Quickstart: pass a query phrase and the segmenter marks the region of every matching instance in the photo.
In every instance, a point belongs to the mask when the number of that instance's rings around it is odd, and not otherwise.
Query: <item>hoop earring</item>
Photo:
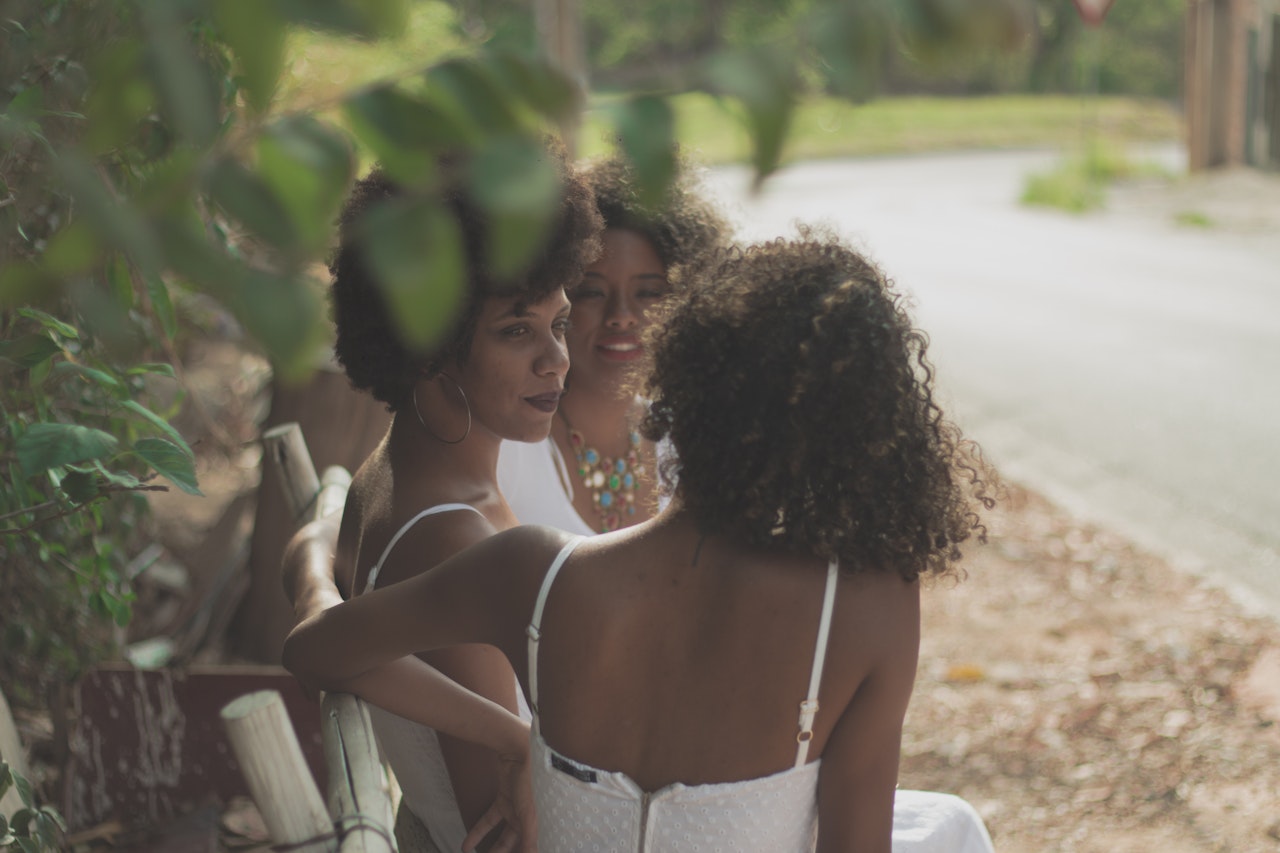
[[[411,395],[414,410],[418,420],[423,429],[431,436],[442,443],[449,445],[459,444],[469,436],[472,426],[472,415],[466,395],[460,385],[451,377],[441,371],[437,375],[448,379],[454,386],[463,400],[467,415],[467,422],[465,432],[460,438],[453,440],[447,440],[440,437],[428,426],[420,411],[416,396],[416,385]]]

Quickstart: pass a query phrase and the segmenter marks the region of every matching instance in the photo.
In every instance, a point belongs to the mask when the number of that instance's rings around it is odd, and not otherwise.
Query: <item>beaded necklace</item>
[[[570,445],[577,464],[576,468],[579,479],[592,495],[592,502],[598,514],[600,532],[607,532],[618,529],[624,516],[634,515],[636,511],[635,495],[638,479],[646,472],[639,458],[640,434],[633,429],[628,431],[629,446],[624,456],[615,459],[602,456],[596,449],[587,446],[583,435],[573,427],[561,408],[560,413],[568,429]]]

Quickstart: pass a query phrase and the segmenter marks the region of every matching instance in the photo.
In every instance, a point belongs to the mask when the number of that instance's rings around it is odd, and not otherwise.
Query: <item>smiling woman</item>
[[[331,576],[326,556],[320,576],[288,575],[285,583],[299,613],[314,612],[347,597],[412,577],[469,545],[518,523],[498,489],[494,475],[500,442],[545,440],[553,420],[569,365],[566,342],[570,304],[563,285],[580,279],[586,261],[598,254],[600,221],[585,183],[569,171],[559,151],[551,151],[563,192],[547,246],[526,268],[500,276],[487,265],[489,222],[463,191],[467,163],[450,157],[439,162],[445,185],[436,201],[458,221],[468,268],[463,309],[447,338],[425,352],[404,344],[361,243],[371,211],[409,195],[379,170],[360,181],[343,211],[339,248],[331,265],[337,357],[354,386],[368,391],[393,413],[388,434],[354,476],[346,502]],[[439,849],[458,849],[466,830],[494,797],[496,768],[492,753],[411,723],[382,708],[372,708],[374,725],[403,790],[403,810],[422,818]],[[464,646],[423,657],[468,687],[513,712],[520,709],[513,670],[495,650],[481,646]],[[372,690],[397,690],[394,670],[385,680],[372,676]],[[368,638],[351,636],[353,647]]]
[[[652,517],[658,506],[656,449],[635,430],[644,407],[629,389],[634,367],[644,354],[642,334],[649,324],[650,311],[682,284],[681,272],[722,245],[729,231],[719,213],[698,193],[689,164],[659,207],[643,205],[633,174],[624,162],[616,159],[594,163],[585,174],[604,220],[603,253],[568,290],[573,306],[567,342],[571,365],[566,394],[548,440],[535,445],[503,444],[498,480],[512,508],[523,523],[542,523],[585,535],[630,526]],[[560,482],[564,497],[549,496],[547,483]]]

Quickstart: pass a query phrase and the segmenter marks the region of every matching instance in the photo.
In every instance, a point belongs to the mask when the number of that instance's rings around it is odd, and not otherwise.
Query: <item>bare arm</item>
[[[906,586],[898,601],[891,602],[882,622],[888,628],[881,635],[883,650],[844,711],[824,748],[819,786],[819,853],[890,853],[893,821],[893,802],[897,780],[903,720],[914,684],[919,646],[919,603],[918,584]]]

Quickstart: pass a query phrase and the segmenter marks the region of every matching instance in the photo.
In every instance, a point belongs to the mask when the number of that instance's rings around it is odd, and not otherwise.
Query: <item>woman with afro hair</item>
[[[601,224],[589,187],[567,167],[561,149],[549,143],[546,156],[560,175],[561,197],[545,248],[522,271],[499,276],[488,263],[490,222],[466,191],[468,163],[464,156],[445,156],[438,164],[439,186],[420,197],[377,169],[357,183],[340,218],[339,245],[331,263],[331,298],[336,330],[335,355],[355,388],[365,390],[392,412],[389,430],[352,480],[333,549],[333,522],[303,532],[293,545],[313,554],[312,561],[286,561],[285,587],[297,608],[317,607],[399,584],[472,544],[519,523],[495,482],[497,458],[503,440],[541,441],[549,434],[569,364],[565,341],[570,307],[564,288],[580,281],[586,264],[598,255]],[[467,270],[460,317],[436,346],[421,352],[403,344],[378,279],[378,267],[364,250],[369,232],[381,218],[425,199],[456,220]],[[425,824],[440,849],[457,849],[466,831],[495,798],[497,774],[493,753],[466,741],[434,732],[393,713],[405,709],[391,700],[371,709],[374,726],[403,791],[402,812],[412,833]],[[422,656],[430,665],[514,715],[523,710],[511,665],[493,648],[472,644]],[[395,692],[403,662],[370,680],[370,690]],[[348,645],[358,650],[377,630],[350,635]]]
[[[658,507],[655,447],[637,431],[645,407],[631,389],[631,372],[643,356],[643,335],[658,305],[685,281],[681,273],[724,244],[729,229],[716,210],[697,190],[690,167],[683,162],[678,178],[659,205],[644,205],[632,171],[622,158],[595,161],[582,174],[593,193],[605,226],[601,239],[604,251],[566,291],[573,305],[567,341],[570,358],[570,376],[548,440],[536,443],[504,442],[499,464],[499,485],[520,522],[543,524],[585,535],[626,527],[650,518]]]
[[[828,236],[806,231],[798,238],[725,253],[698,274],[701,284],[669,299],[646,337],[647,373],[641,391],[652,403],[641,428],[650,440],[671,440],[671,504],[652,520],[600,536],[580,537],[542,526],[501,532],[391,591],[377,592],[307,617],[285,645],[285,664],[307,684],[383,699],[365,683],[388,666],[406,669],[396,700],[417,720],[493,750],[502,771],[502,796],[472,833],[471,841],[505,818],[499,849],[633,851],[743,850],[890,853],[901,730],[918,660],[920,582],[952,573],[964,542],[985,532],[978,517],[991,477],[978,452],[938,410],[924,335],[913,326],[894,287],[872,263]],[[515,715],[403,655],[462,643],[489,643],[509,659],[534,709],[532,730]],[[357,648],[348,638],[374,634]]]

